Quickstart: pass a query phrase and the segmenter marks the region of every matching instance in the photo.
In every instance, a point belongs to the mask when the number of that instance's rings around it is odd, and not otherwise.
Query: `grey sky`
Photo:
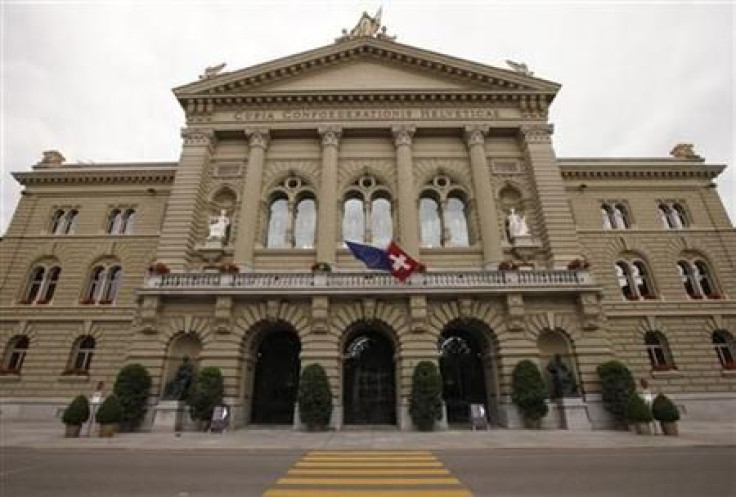
[[[183,114],[169,89],[196,80],[204,67],[225,61],[229,71],[331,43],[343,27],[352,27],[363,10],[375,12],[379,2],[334,1],[330,2],[67,2],[35,4],[2,0],[2,47],[2,191],[0,234],[5,230],[17,202],[19,190],[9,171],[28,170],[47,149],[59,149],[69,161],[145,161],[178,159]],[[736,168],[734,164],[734,45],[734,5],[725,4],[613,4],[602,2],[573,4],[383,1],[384,22],[400,42],[504,68],[505,59],[524,61],[539,76],[564,85],[552,108],[555,147],[559,157],[665,156],[676,142],[689,142],[711,163],[724,163],[730,166],[718,181],[720,193],[732,219],[736,219]]]

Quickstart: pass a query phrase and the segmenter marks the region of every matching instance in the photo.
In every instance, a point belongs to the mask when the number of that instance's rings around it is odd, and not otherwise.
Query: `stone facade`
[[[736,235],[712,183],[725,166],[707,164],[697,156],[643,159],[564,159],[555,157],[547,111],[560,86],[522,72],[494,68],[400,44],[387,37],[347,36],[328,46],[234,72],[215,74],[174,90],[187,116],[178,163],[85,165],[67,164],[59,153],[50,154],[30,172],[14,174],[25,189],[0,248],[0,342],[5,347],[0,385],[3,416],[49,418],[78,392],[89,393],[100,379],[110,388],[119,368],[132,361],[145,365],[154,377],[150,403],[155,406],[183,355],[222,370],[236,425],[277,421],[293,410],[294,370],[315,362],[327,370],[335,401],[332,425],[390,422],[409,430],[408,402],[413,368],[421,359],[440,363],[455,342],[470,348],[456,378],[475,393],[447,400],[449,422],[460,421],[467,402],[485,403],[493,423],[516,428],[521,423],[509,400],[512,369],[520,359],[530,358],[544,368],[557,352],[573,371],[587,415],[595,428],[609,424],[601,405],[596,366],[615,357],[675,399],[687,418],[726,418],[736,407],[736,373],[732,362],[736,314]],[[386,274],[367,271],[342,244],[348,200],[359,199],[363,208],[363,240],[370,244],[389,224],[393,239],[429,268],[401,284]],[[709,280],[688,291],[678,271],[678,261],[704,262]],[[391,350],[388,362],[359,363],[358,337]],[[230,223],[225,241],[208,240],[210,218],[225,210]],[[505,225],[511,208],[523,215],[530,234],[513,237]],[[360,415],[361,392],[389,401],[379,413]],[[432,243],[426,205],[440,209],[438,242]],[[659,207],[681,210],[682,218],[669,228]],[[135,213],[127,229],[113,223],[115,211]],[[634,271],[622,290],[615,263]],[[659,333],[659,350],[646,343],[648,331]],[[546,422],[551,428],[562,425],[556,408]],[[727,340],[719,355],[713,342],[715,332]],[[70,229],[59,228],[59,220],[74,211]],[[371,390],[371,382],[391,390],[389,396]],[[93,337],[93,349],[85,351],[80,338]],[[61,269],[47,299],[53,267]],[[377,224],[379,206],[390,214]],[[455,391],[448,372],[444,388]],[[282,350],[296,361],[272,355]],[[95,268],[103,268],[94,290]],[[314,240],[303,241],[305,225]],[[320,262],[331,271],[311,270]],[[315,206],[313,220],[303,210]]]

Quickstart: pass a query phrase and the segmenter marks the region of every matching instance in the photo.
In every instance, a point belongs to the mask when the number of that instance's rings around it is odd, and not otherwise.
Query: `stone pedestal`
[[[185,403],[181,401],[169,400],[163,400],[158,402],[154,410],[153,424],[151,430],[153,432],[173,432],[182,430],[185,411]]]
[[[583,399],[578,397],[566,397],[557,400],[558,407],[560,412],[561,422],[561,427],[568,430],[581,431],[592,430],[592,425],[588,415],[587,405]]]

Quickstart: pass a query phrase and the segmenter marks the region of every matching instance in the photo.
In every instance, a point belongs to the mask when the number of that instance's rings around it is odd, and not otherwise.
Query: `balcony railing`
[[[587,270],[535,270],[531,271],[457,271],[416,273],[403,283],[386,273],[359,272],[309,273],[275,272],[230,273],[173,273],[149,276],[142,292],[172,294],[305,294],[309,295],[328,294],[355,294],[378,293],[401,294],[442,293],[504,293],[510,290],[570,291],[582,287],[591,287],[595,284]]]

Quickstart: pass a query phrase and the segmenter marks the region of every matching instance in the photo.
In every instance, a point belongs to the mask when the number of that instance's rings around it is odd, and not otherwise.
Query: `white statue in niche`
[[[519,237],[529,236],[529,230],[524,216],[522,216],[516,213],[514,208],[511,208],[507,218],[508,222],[509,229],[509,233],[512,239]]]
[[[227,211],[222,209],[219,216],[213,216],[210,218],[208,242],[213,241],[223,243],[226,241],[227,233],[227,229],[230,224],[230,221],[226,213]]]

